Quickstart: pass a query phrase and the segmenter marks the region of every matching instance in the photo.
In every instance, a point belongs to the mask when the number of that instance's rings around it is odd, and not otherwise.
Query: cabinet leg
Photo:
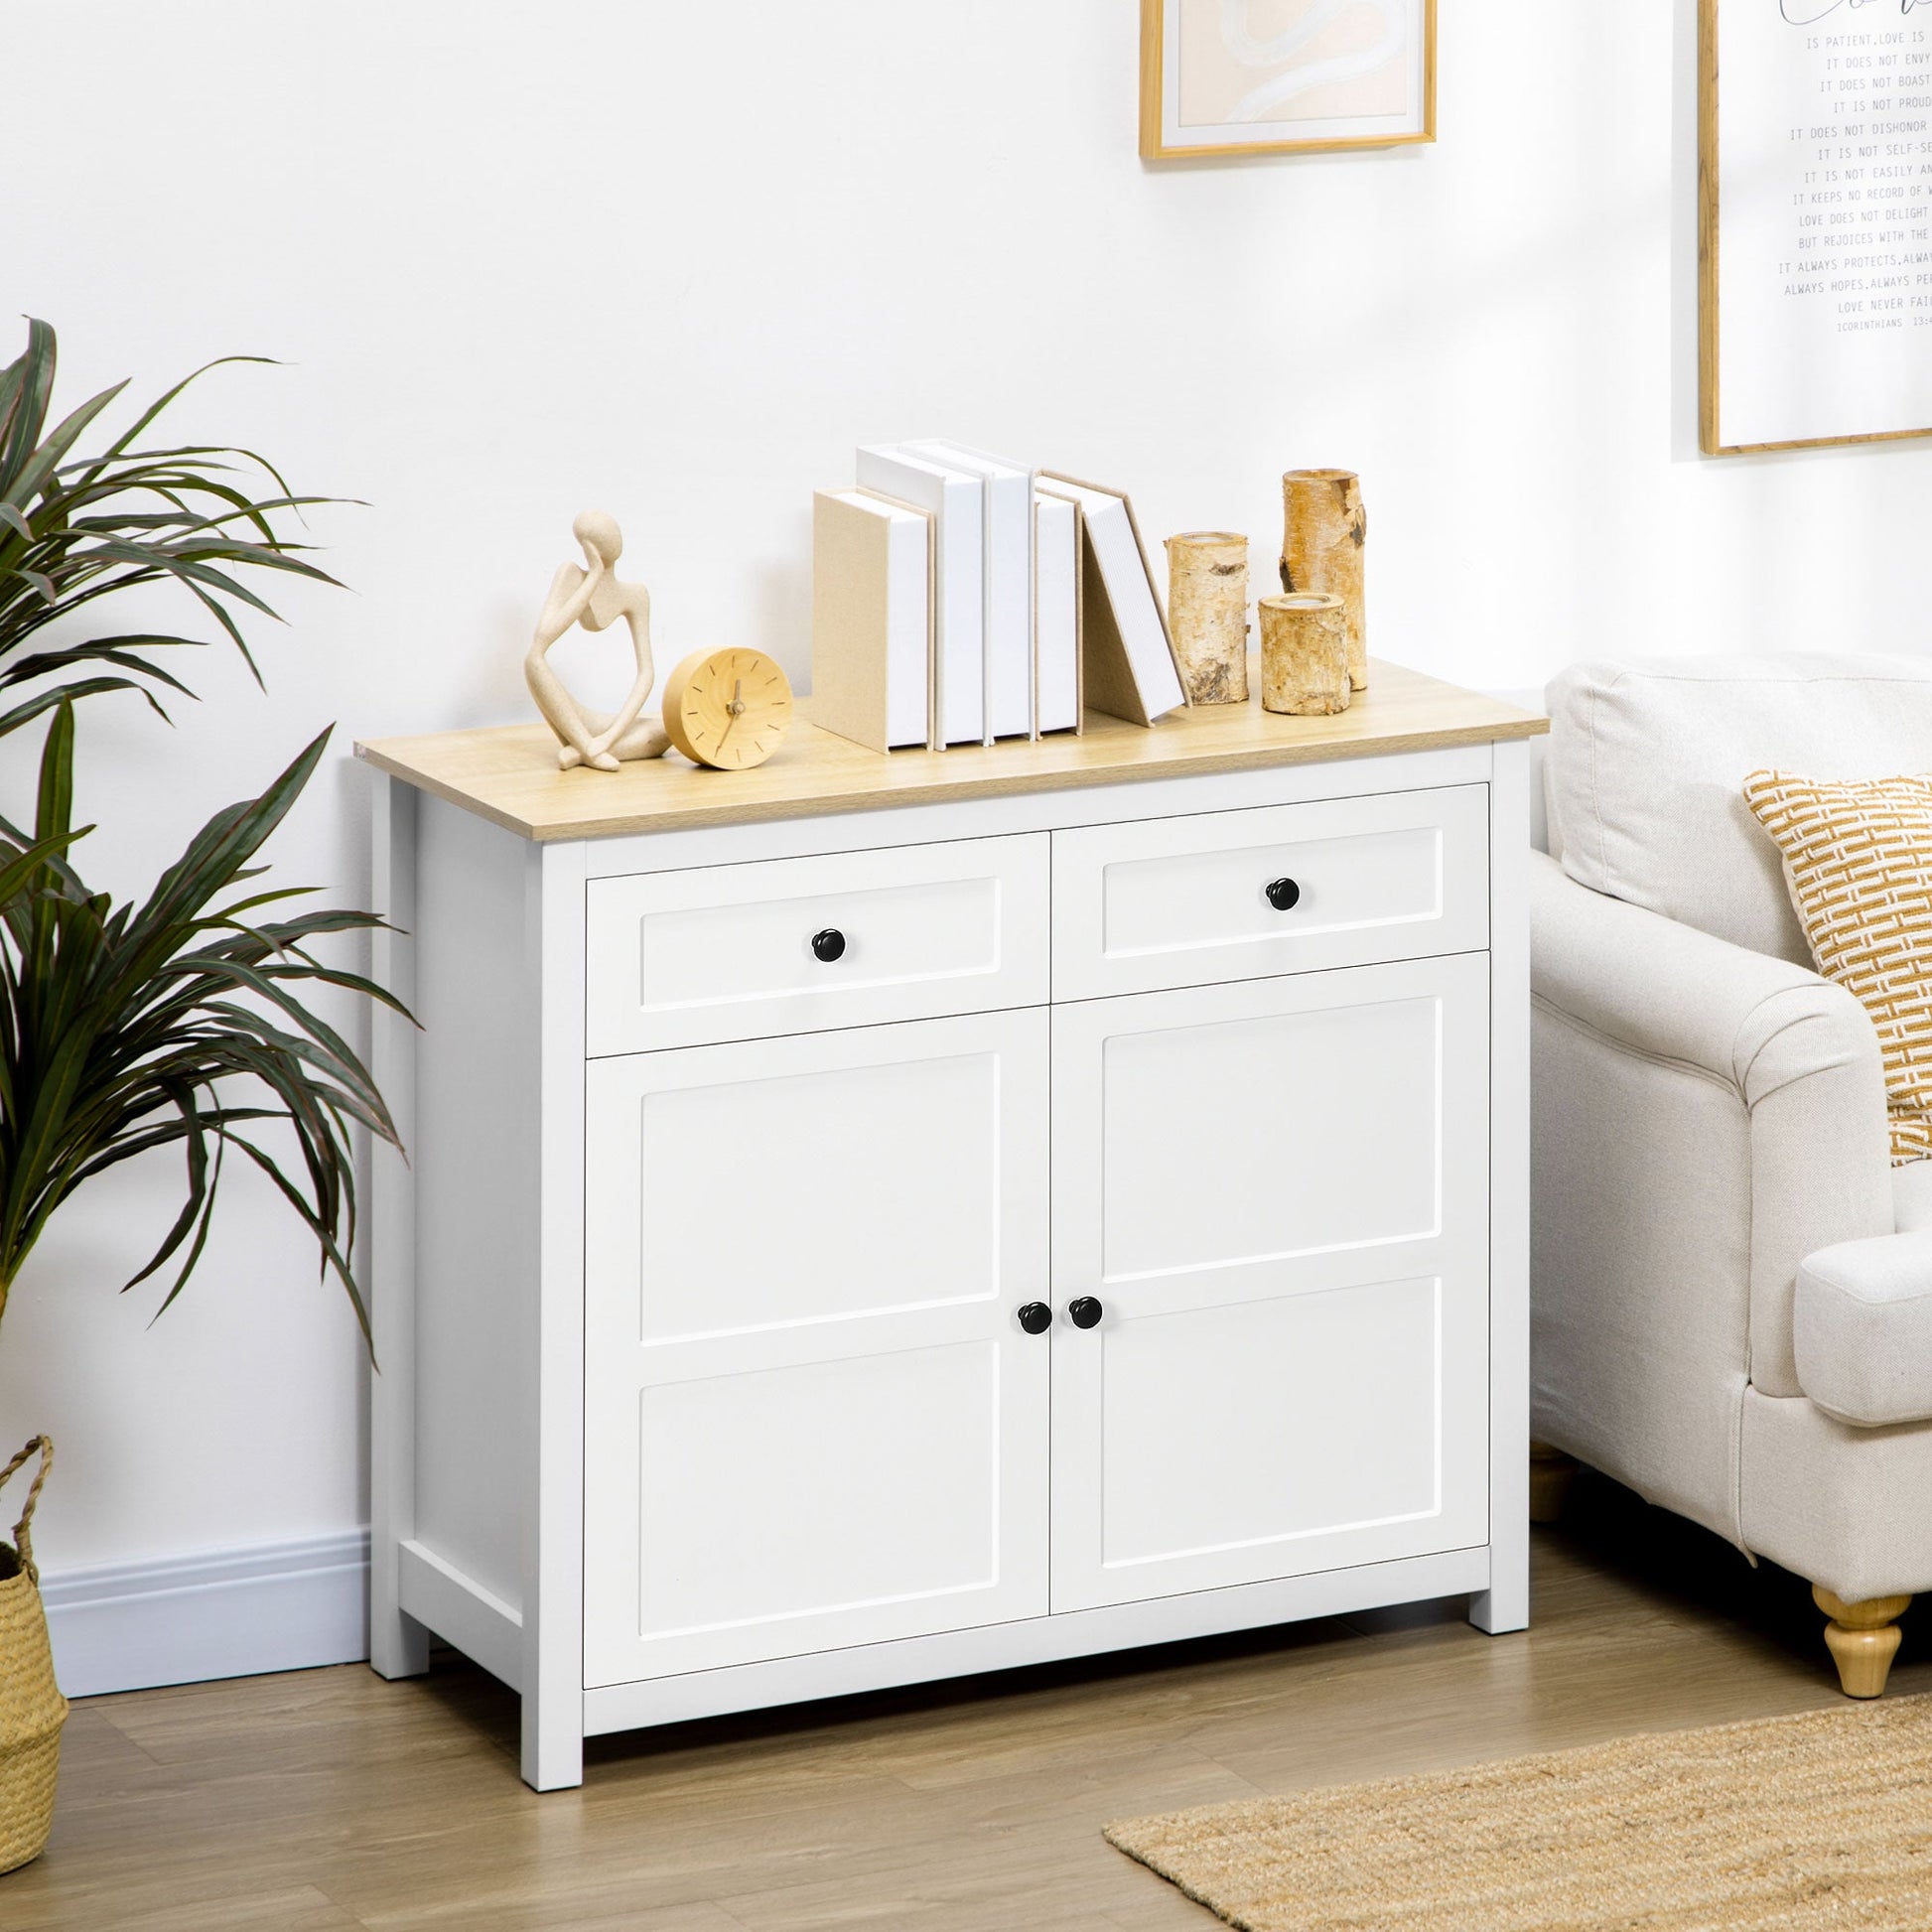
[[[368,1593],[370,1662],[377,1675],[392,1680],[424,1675],[429,1669],[431,1630],[401,1608],[399,1598],[399,1547],[396,1539],[379,1526],[372,1530]]]
[[[427,1627],[399,1608],[370,1603],[370,1664],[384,1679],[397,1680],[427,1674],[432,1634]]]
[[[1499,1537],[1491,1547],[1491,1587],[1486,1590],[1470,1594],[1466,1619],[1476,1628],[1495,1635],[1527,1629],[1530,1620],[1528,1544],[1526,1527],[1505,1539]]]
[[[539,1792],[580,1787],[583,1782],[582,1695],[569,1704],[556,1700],[545,1701],[526,1691],[521,1699],[520,1772],[524,1782]]]
[[[1829,1618],[1824,1637],[1836,1663],[1843,1691],[1851,1698],[1869,1699],[1882,1695],[1901,1636],[1896,1621],[1912,1600],[1907,1594],[1848,1603],[1821,1586],[1813,1587],[1814,1602]]]
[[[1489,1634],[1502,1634],[1524,1630],[1530,1625],[1527,1581],[1521,1588],[1496,1587],[1470,1595],[1466,1615],[1472,1626]]]

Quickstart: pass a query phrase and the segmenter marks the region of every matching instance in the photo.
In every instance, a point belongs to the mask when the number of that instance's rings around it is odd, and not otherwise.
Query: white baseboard
[[[364,1530],[190,1557],[48,1573],[42,1579],[58,1681],[70,1697],[345,1663],[367,1658],[368,1532]]]

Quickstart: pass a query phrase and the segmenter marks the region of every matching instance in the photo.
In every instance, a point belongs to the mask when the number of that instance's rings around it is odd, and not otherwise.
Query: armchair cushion
[[[1786,879],[1820,973],[1851,990],[1872,1019],[1884,1056],[1892,1157],[1902,1164],[1932,1155],[1932,777],[1919,775],[1847,782],[1821,782],[1769,770],[1755,772],[1744,782],[1745,801],[1781,851]]]
[[[1746,774],[1770,764],[1841,780],[1932,769],[1932,661],[1869,656],[1797,654],[1580,664],[1563,673],[1547,690],[1553,731],[1545,770],[1552,846],[1572,880],[1751,950],[1808,966],[1812,958],[1783,881],[1778,851],[1748,810],[1740,790]]]
[[[1840,1243],[1808,1256],[1798,1271],[1794,1300],[1794,1343],[1799,1382],[1813,1402],[1840,1421],[1867,1428],[1932,1420],[1932,1232],[1894,1234]]]

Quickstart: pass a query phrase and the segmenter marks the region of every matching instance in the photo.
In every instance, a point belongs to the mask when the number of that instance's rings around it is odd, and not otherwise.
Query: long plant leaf
[[[178,1213],[133,1282],[168,1273],[162,1310],[181,1293],[206,1247],[226,1154],[236,1151],[263,1173],[315,1241],[321,1267],[340,1282],[365,1334],[368,1312],[352,1268],[356,1205],[351,1128],[395,1145],[397,1130],[370,1074],[339,1031],[310,1004],[309,989],[322,987],[403,1009],[363,975],[310,956],[308,941],[381,924],[375,914],[326,906],[257,926],[244,913],[294,896],[297,889],[249,890],[261,846],[284,820],[316,768],[329,735],[320,734],[262,793],[215,813],[143,901],[120,903],[87,891],[53,847],[72,840],[73,710],[58,709],[44,746],[34,844],[0,850],[0,1298],[53,1212],[81,1185],[121,1161],[177,1144],[185,1149],[185,1188]],[[290,1157],[256,1136],[275,1125],[293,1138]]]
[[[120,383],[89,397],[49,429],[59,345],[47,323],[30,319],[26,349],[0,372],[0,685],[44,683],[77,698],[137,690],[166,718],[157,690],[185,691],[182,681],[144,658],[110,660],[120,677],[91,675],[82,643],[36,644],[50,624],[70,624],[101,598],[161,583],[188,594],[218,635],[234,645],[259,683],[260,670],[241,623],[245,616],[279,621],[278,615],[247,579],[263,571],[335,584],[282,527],[280,519],[334,499],[296,493],[275,466],[250,450],[207,444],[140,447],[155,422],[199,377],[229,362],[266,363],[262,356],[219,357],[170,387],[90,455],[79,448],[126,389]],[[53,707],[39,694],[0,713],[0,738],[31,723]],[[258,492],[244,485],[250,470],[274,485]]]

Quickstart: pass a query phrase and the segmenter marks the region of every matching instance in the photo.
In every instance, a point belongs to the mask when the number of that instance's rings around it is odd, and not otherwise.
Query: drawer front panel
[[[1082,999],[1481,949],[1487,945],[1488,787],[1470,785],[1072,830],[1054,834],[1054,998]]]
[[[587,1050],[591,1057],[1041,1004],[1048,998],[1048,834],[1034,834],[595,881],[588,887]],[[839,939],[815,951],[815,936],[828,933]]]

